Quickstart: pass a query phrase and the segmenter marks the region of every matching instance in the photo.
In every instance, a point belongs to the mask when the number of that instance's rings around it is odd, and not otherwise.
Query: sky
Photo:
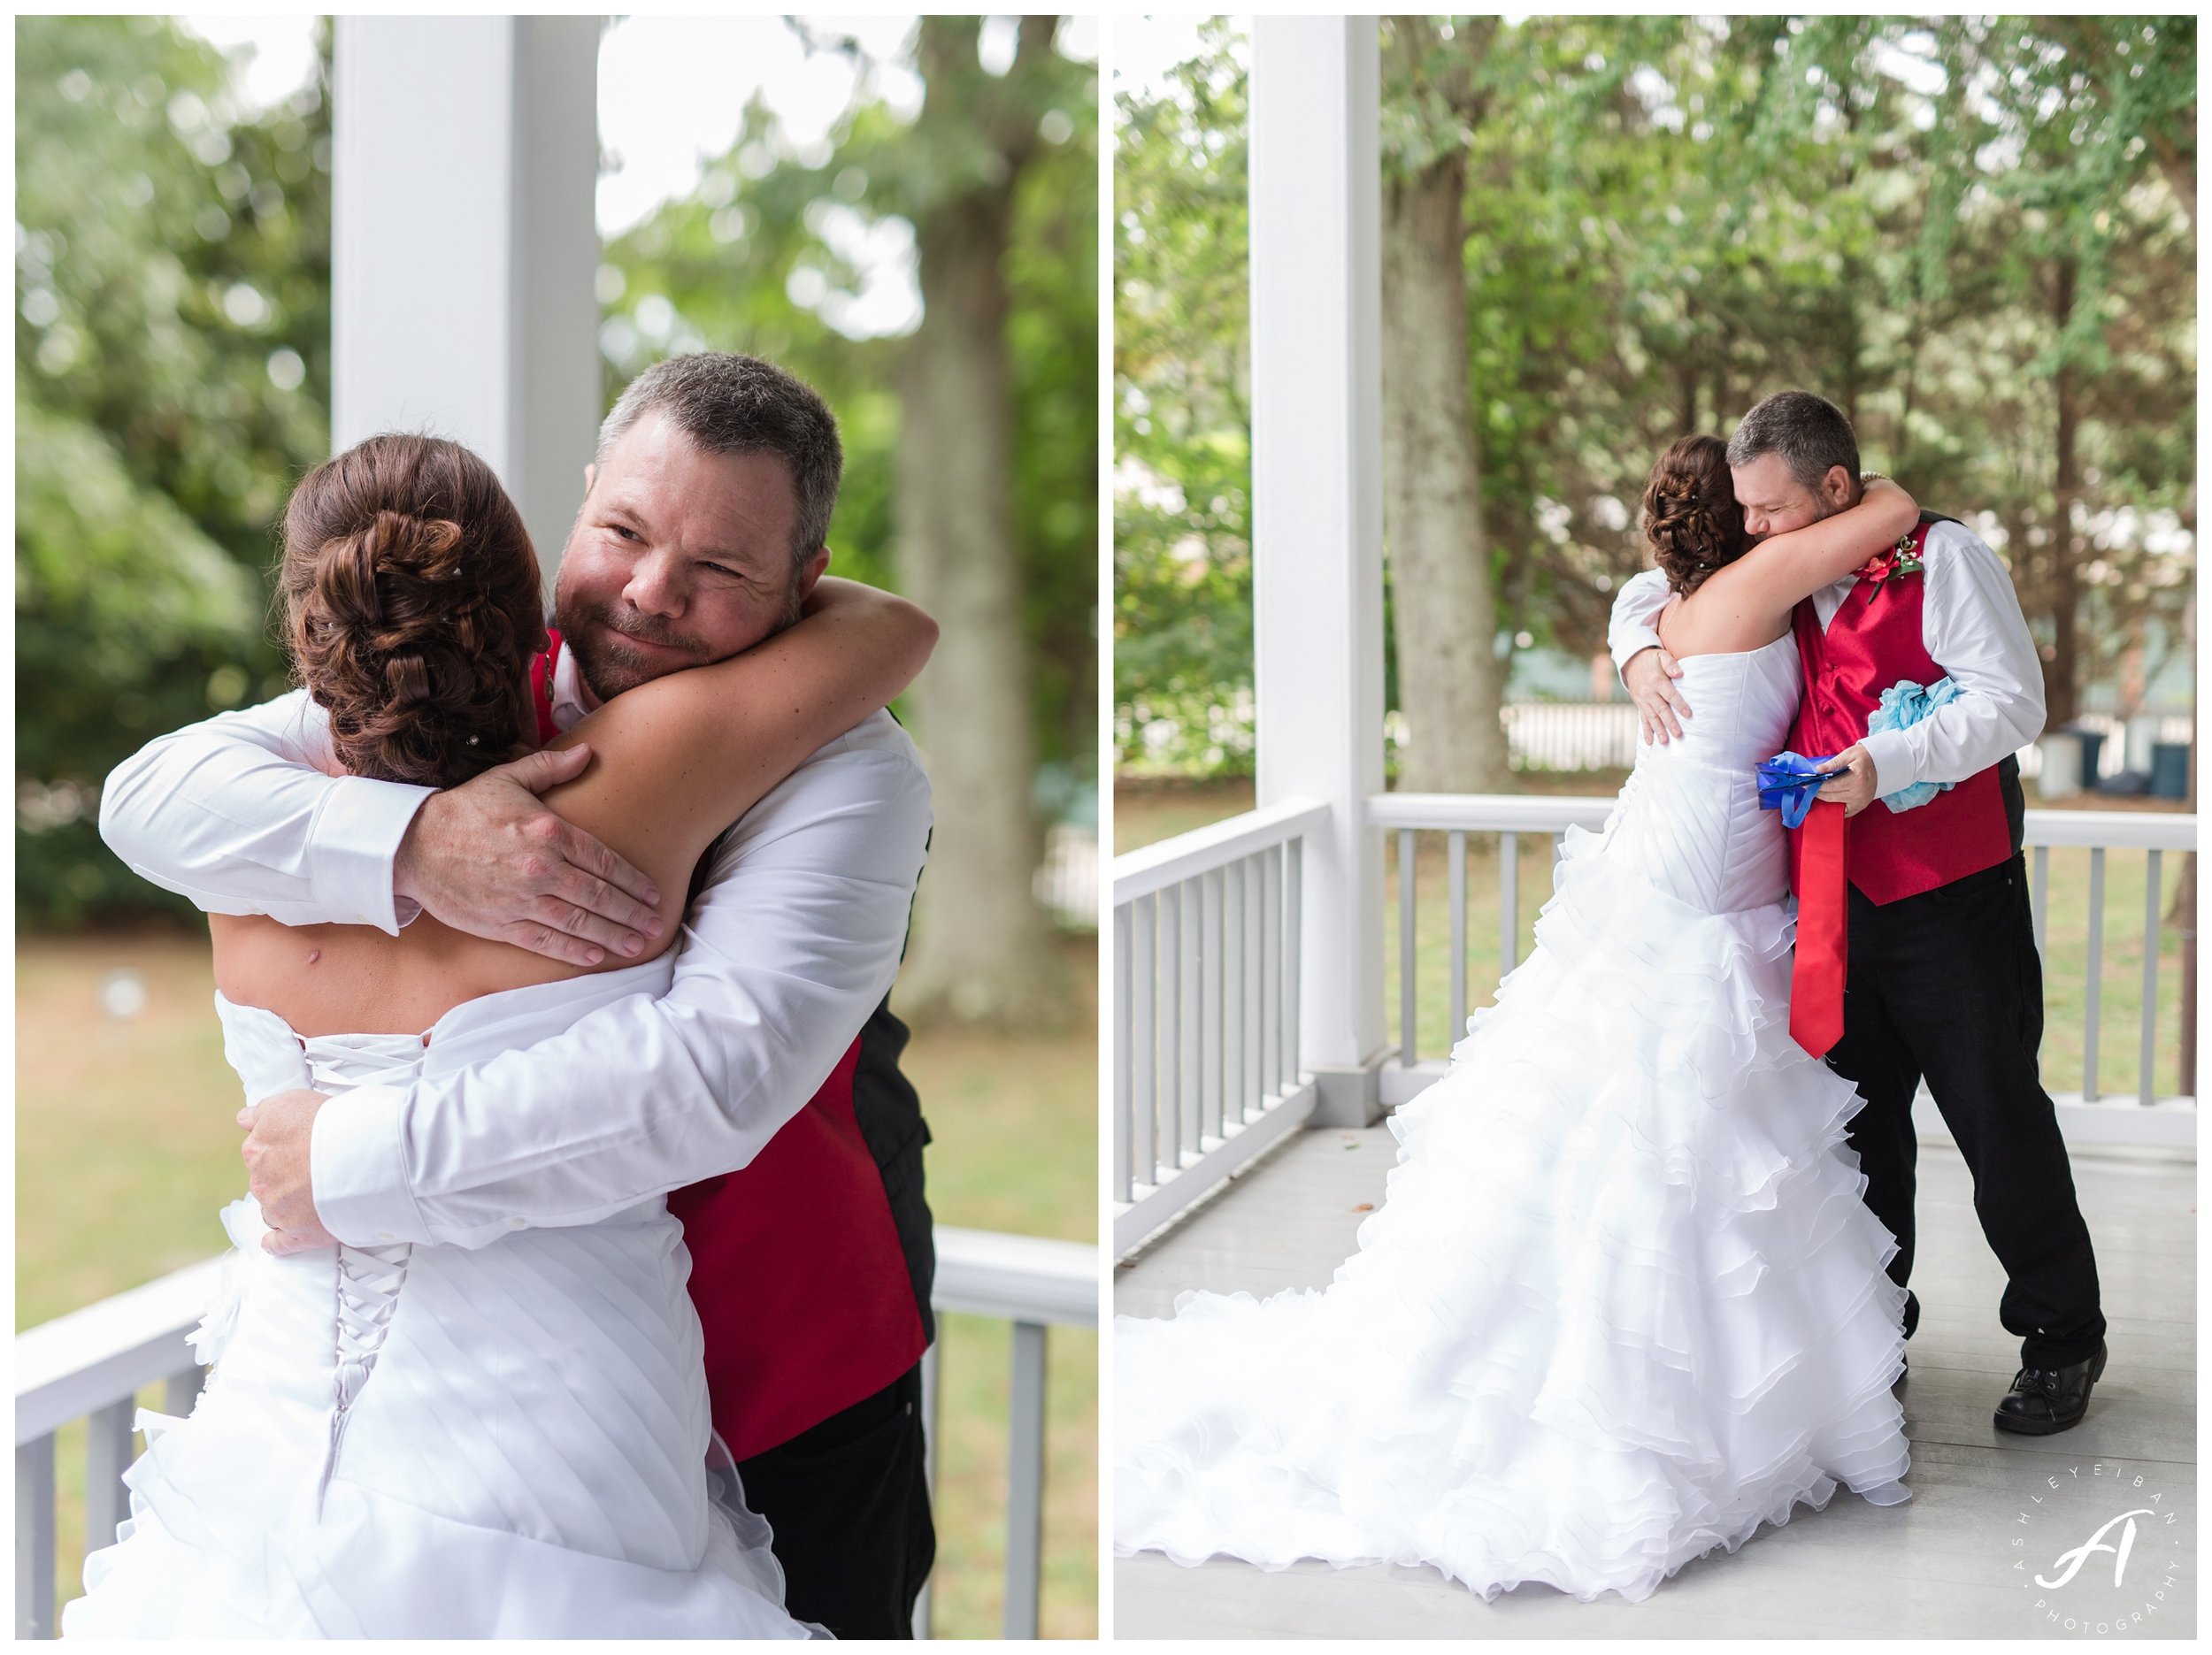
[[[1208,19],[1198,15],[1115,17],[1113,23],[1114,69],[1110,94],[1155,95],[1169,69],[1198,53],[1200,27]],[[1248,37],[1250,18],[1233,15],[1228,20],[1238,32]]]
[[[822,142],[856,90],[855,67],[842,53],[808,53],[796,31],[780,16],[658,16],[623,17],[603,34],[600,53],[598,115],[601,146],[610,163],[597,187],[596,218],[603,240],[618,236],[668,200],[689,196],[700,183],[703,159],[725,153],[734,140],[744,106],[757,93],[765,98],[800,157]],[[857,297],[828,296],[822,307],[826,320],[856,338],[909,331],[921,314],[911,233],[886,224],[868,231],[849,213],[836,250],[858,266],[864,280]],[[312,17],[183,15],[185,25],[242,62],[239,90],[257,108],[280,102],[313,73]],[[809,17],[804,27],[821,36],[851,35],[875,63],[872,89],[895,108],[917,110],[922,94],[918,78],[902,66],[916,22],[911,16]],[[1062,34],[1063,50],[1080,59],[1096,59],[1098,19],[1072,19]],[[985,62],[1011,58],[1014,19],[994,17],[987,22],[981,51]]]

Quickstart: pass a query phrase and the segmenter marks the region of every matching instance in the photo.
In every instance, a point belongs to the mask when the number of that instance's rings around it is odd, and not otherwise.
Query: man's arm
[[[260,706],[224,714],[157,739],[112,770],[102,791],[99,827],[104,840],[135,873],[215,914],[265,914],[286,923],[361,923],[396,934],[403,916],[394,906],[393,857],[430,789],[334,774],[326,715],[300,689]]]
[[[1624,684],[1639,711],[1642,739],[1663,743],[1681,732],[1678,720],[1690,716],[1690,709],[1673,682],[1681,670],[1661,643],[1655,623],[1671,595],[1662,571],[1647,569],[1624,582],[1612,609],[1608,636],[1609,648]]]
[[[399,1240],[479,1246],[517,1227],[590,1222],[637,1200],[745,1165],[813,1095],[893,984],[930,828],[929,786],[902,731],[880,713],[787,778],[715,848],[709,885],[689,913],[670,991],[659,1000],[637,995],[590,1014],[558,1037],[406,1088],[359,1087],[322,1103],[311,1129],[314,1209],[331,1235],[359,1245]]]
[[[1623,583],[1611,609],[1607,642],[1617,670],[1624,670],[1631,659],[1644,649],[1663,647],[1655,624],[1669,596],[1664,573],[1656,570],[1644,570]]]
[[[1957,782],[1988,768],[2037,738],[2044,729],[2045,706],[2040,662],[2010,580],[1993,549],[1955,523],[1932,525],[1924,545],[1923,633],[1925,648],[1958,687],[1957,697],[1909,728],[1871,733],[1860,744],[1874,763],[1874,794],[1886,795],[1916,782]]]
[[[106,842],[141,877],[187,896],[206,912],[266,915],[288,924],[369,923],[392,934],[426,908],[450,927],[574,963],[598,964],[607,946],[635,954],[640,931],[659,931],[650,880],[588,834],[557,820],[534,795],[579,772],[589,759],[586,746],[529,756],[446,791],[336,774],[326,714],[302,689],[255,709],[222,715],[157,739],[112,771],[102,793],[100,829]]]

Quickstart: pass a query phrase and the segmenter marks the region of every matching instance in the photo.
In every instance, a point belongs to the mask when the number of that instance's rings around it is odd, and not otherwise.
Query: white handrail
[[[1304,799],[1294,799],[1234,816],[1114,858],[1111,870],[1113,903],[1118,907],[1315,831],[1328,820],[1330,807],[1325,802]]]
[[[1385,829],[1456,830],[1558,832],[1573,824],[1594,831],[1601,828],[1617,802],[1611,796],[1398,793],[1372,794],[1365,802],[1368,824]]]
[[[1365,801],[1368,824],[1382,829],[1529,831],[1558,832],[1573,824],[1594,830],[1601,827],[1616,801],[1610,797],[1421,793],[1382,793]],[[2063,847],[2189,850],[2196,847],[2197,817],[2193,813],[2158,811],[2103,811],[2030,808],[2024,812],[2024,844]]]
[[[1098,1326],[1099,1248],[1088,1244],[940,1225],[934,1230],[936,1271],[931,1299],[935,1308],[1022,1322],[1093,1328]]]
[[[140,1388],[165,1380],[193,1362],[192,1352],[184,1342],[213,1297],[222,1259],[209,1259],[19,1333],[15,1339],[15,1442],[19,1448],[96,1409],[133,1396]]]
[[[2161,811],[2081,811],[2032,808],[2024,812],[2024,839],[2026,846],[2187,851],[2196,848],[2197,817],[2194,814]]]

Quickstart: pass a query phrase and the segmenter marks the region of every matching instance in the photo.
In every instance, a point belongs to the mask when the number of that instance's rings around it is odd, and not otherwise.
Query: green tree
[[[1413,413],[1445,418],[1387,425],[1393,513],[1408,488],[1469,494],[1455,425],[1468,433],[1479,510],[1460,506],[1438,554],[1460,572],[1487,563],[1500,654],[1509,639],[1594,655],[1618,581],[1647,563],[1636,507],[1651,457],[1685,430],[1725,431],[1758,396],[1791,384],[1822,390],[1853,417],[1869,460],[1976,526],[2007,559],[2045,659],[2054,723],[2071,716],[2085,688],[2139,696],[2158,660],[2185,649],[2194,533],[2194,27],[2188,19],[1592,18],[1390,20],[1382,113],[1386,202],[1410,207],[1423,181],[1463,170],[1465,418],[1449,412],[1456,387],[1410,344],[1450,337],[1449,318],[1409,301],[1402,241],[1385,257],[1399,277],[1385,382],[1431,376]],[[1203,389],[1241,359],[1243,315],[1179,310],[1170,262],[1147,254],[1206,236],[1242,259],[1241,202],[1218,191],[1207,157],[1242,150],[1242,107],[1202,104],[1195,90],[1242,76],[1234,46],[1217,29],[1157,100],[1121,100],[1120,178],[1139,181],[1118,218],[1118,425],[1147,427],[1117,475],[1117,638],[1164,643],[1116,653],[1118,756],[1210,762],[1203,716],[1248,685],[1249,659],[1225,649],[1210,663],[1175,640],[1243,637],[1249,589],[1174,575],[1246,566],[1248,529],[1148,504],[1147,489],[1241,443],[1246,423]],[[1390,701],[1413,727],[1452,700],[1414,681],[1446,648],[1417,644],[1397,527],[1392,536]],[[1432,244],[1453,235],[1448,207],[1421,195]],[[1243,279],[1201,254],[1200,294]]]
[[[1041,794],[1067,796],[1095,767],[1096,327],[1094,71],[1055,50],[1057,19],[1024,19],[1002,74],[983,66],[977,19],[923,19],[915,41],[926,100],[913,119],[866,94],[840,120],[824,156],[798,156],[764,106],[749,108],[732,152],[710,165],[697,199],[665,208],[608,249],[622,288],[606,334],[611,387],[664,354],[703,345],[747,350],[779,360],[815,384],[839,411],[847,448],[846,487],[831,532],[834,566],[900,587],[933,609],[944,631],[911,710],[934,780],[937,825],[901,1008],[999,1024],[1051,1019],[1065,1012],[1042,916],[1014,870],[1033,867],[1041,847]],[[911,234],[926,311],[918,330],[902,339],[851,339],[833,325],[861,280],[849,250],[864,235]],[[810,27],[811,47],[861,57],[852,38]]]
[[[283,105],[256,115],[242,110],[222,54],[161,18],[20,18],[16,24],[18,913],[19,924],[70,923],[95,912],[180,906],[125,870],[98,843],[91,817],[105,771],[152,735],[282,687],[282,663],[263,627],[272,526],[292,478],[327,451],[329,149],[325,74]]]
[[[1206,772],[1248,774],[1253,765],[1246,73],[1240,42],[1217,20],[1201,31],[1206,50],[1172,72],[1166,92],[1154,99],[1118,96],[1115,188],[1113,668],[1118,751],[1122,757]]]

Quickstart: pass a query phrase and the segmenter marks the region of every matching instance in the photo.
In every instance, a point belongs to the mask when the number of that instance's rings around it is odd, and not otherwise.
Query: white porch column
[[[1258,804],[1303,795],[1329,802],[1331,826],[1308,843],[1302,902],[1301,1061],[1321,1080],[1317,1123],[1368,1123],[1380,1115],[1376,1073],[1386,1053],[1382,986],[1380,837],[1363,824],[1364,799],[1383,789],[1383,702],[1379,38],[1374,17],[1256,17],[1249,99],[1250,287]]]
[[[337,19],[334,51],[333,443],[338,449],[383,429],[426,431],[468,444],[490,462],[518,504],[545,570],[556,564],[580,501],[601,407],[595,291],[596,65],[601,21],[596,17],[346,16]]]

